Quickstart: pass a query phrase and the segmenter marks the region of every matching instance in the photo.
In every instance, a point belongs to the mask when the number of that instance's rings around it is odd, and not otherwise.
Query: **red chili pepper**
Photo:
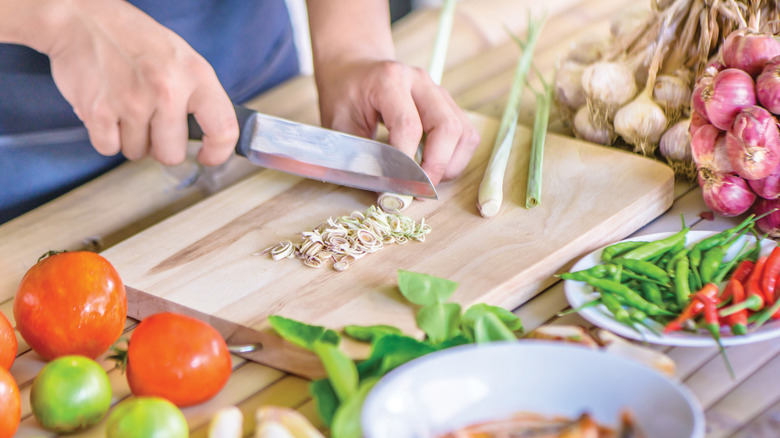
[[[719,315],[723,317],[733,314],[745,309],[749,309],[753,311],[757,311],[763,308],[765,303],[765,295],[761,289],[760,279],[765,265],[768,258],[767,256],[761,256],[756,262],[755,266],[744,286],[746,297],[742,302],[733,304],[729,306],[725,307],[720,310]]]
[[[743,260],[736,268],[731,276],[731,278],[737,279],[742,286],[743,284],[743,290],[745,283],[748,279],[753,271],[755,264],[752,260]],[[732,296],[732,292],[728,282],[720,297],[720,302],[723,303],[730,299]]]
[[[768,306],[774,303],[774,294],[778,275],[780,275],[780,246],[775,246],[775,247],[767,259],[761,279],[761,288],[765,295],[765,299]]]
[[[668,333],[682,329],[685,322],[701,313],[705,306],[699,297],[701,296],[706,297],[713,301],[719,292],[718,286],[713,283],[707,283],[705,286],[693,295],[689,303],[678,316],[664,327],[664,333],[668,334]]]
[[[704,295],[697,295],[696,299],[701,300],[704,304],[704,316],[706,324],[706,327],[717,344],[721,355],[730,374],[733,378],[735,374],[726,354],[725,349],[721,341],[720,332],[720,321],[717,306],[717,298],[710,298]]]
[[[747,323],[748,314],[746,309],[744,309],[726,317],[726,321],[729,325],[734,335],[745,335],[747,331],[746,327]],[[739,282],[737,278],[732,277],[726,287],[731,290],[733,298],[733,303],[737,304],[745,300],[745,293],[743,285]]]

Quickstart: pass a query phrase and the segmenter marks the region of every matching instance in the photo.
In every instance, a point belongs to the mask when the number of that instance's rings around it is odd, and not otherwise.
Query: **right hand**
[[[193,113],[204,132],[203,145],[197,158],[203,165],[216,165],[228,160],[238,139],[238,126],[233,108],[212,67],[180,37],[129,3],[117,0],[74,0],[62,2],[64,13],[56,38],[45,52],[50,57],[53,78],[58,88],[88,129],[91,142],[95,149],[103,155],[113,155],[121,151],[129,160],[137,160],[149,155],[167,166],[184,161],[187,145],[187,113]]]

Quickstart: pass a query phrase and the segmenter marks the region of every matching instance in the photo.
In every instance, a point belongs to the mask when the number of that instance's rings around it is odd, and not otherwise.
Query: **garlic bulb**
[[[642,92],[635,100],[619,109],[615,115],[614,122],[614,129],[626,142],[634,146],[634,151],[646,155],[652,154],[667,126],[667,119],[662,109],[650,98],[649,93]]]
[[[689,131],[691,119],[684,119],[671,126],[662,136],[660,140],[659,151],[661,155],[665,158],[677,175],[683,175],[692,180],[696,175],[696,167],[693,158],[691,143],[691,135]]]
[[[573,123],[573,129],[576,137],[587,141],[604,145],[611,145],[615,139],[614,131],[609,123],[599,126],[592,123],[587,106],[583,106],[576,112]]]
[[[592,123],[597,126],[603,126],[614,117],[615,111],[628,102],[636,95],[637,89],[633,71],[627,67],[624,63],[616,62],[599,61],[585,68],[582,77],[582,85]]]
[[[582,74],[586,65],[570,60],[564,60],[556,70],[554,88],[556,104],[561,115],[566,123],[570,123],[576,110],[586,104],[585,95],[582,86]]]
[[[588,37],[573,44],[567,55],[567,59],[576,62],[583,64],[590,64],[602,58],[606,49],[609,45],[609,41],[601,37]]]
[[[670,122],[675,123],[682,116],[685,109],[690,105],[691,99],[692,89],[684,79],[675,75],[658,75],[653,88],[653,98],[664,110]]]

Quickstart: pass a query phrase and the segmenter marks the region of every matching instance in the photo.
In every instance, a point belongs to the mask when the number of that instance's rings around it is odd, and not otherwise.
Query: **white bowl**
[[[704,436],[705,422],[700,404],[686,388],[652,369],[626,358],[576,345],[536,340],[523,340],[516,342],[496,342],[487,344],[459,346],[427,355],[403,365],[387,374],[370,392],[364,403],[361,420],[365,438],[413,438],[434,437],[485,420],[504,418],[520,412],[529,412],[552,416],[559,415],[575,418],[584,412],[589,412],[602,424],[612,427],[618,426],[620,410],[627,407],[633,412],[641,430],[650,438],[700,438]]]

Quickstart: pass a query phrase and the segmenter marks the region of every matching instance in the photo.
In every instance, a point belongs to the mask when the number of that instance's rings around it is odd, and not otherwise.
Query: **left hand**
[[[371,138],[375,135],[378,123],[383,121],[389,132],[389,143],[413,158],[425,132],[426,136],[421,166],[435,186],[441,181],[455,178],[462,173],[480,142],[479,134],[464,112],[457,105],[447,91],[435,83],[426,71],[394,61],[370,59],[352,60],[335,65],[330,64],[319,69],[316,74],[319,93],[321,120],[323,126],[356,135]]]

